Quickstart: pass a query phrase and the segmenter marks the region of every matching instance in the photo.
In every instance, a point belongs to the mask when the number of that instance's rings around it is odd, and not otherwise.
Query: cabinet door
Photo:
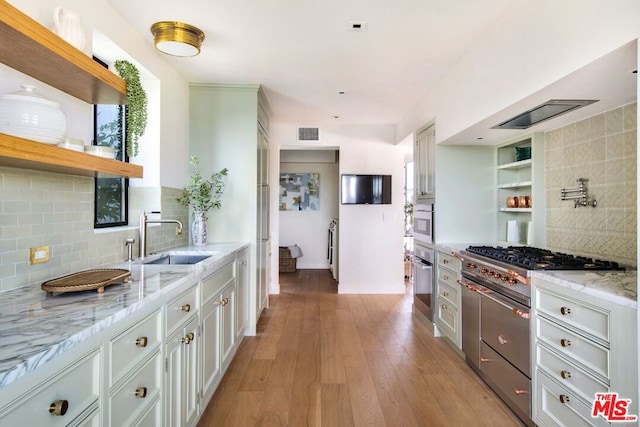
[[[221,370],[220,345],[220,315],[222,308],[219,297],[207,302],[202,311],[201,331],[202,371],[202,379],[203,401],[208,401],[215,389],[222,375]]]
[[[415,180],[416,202],[435,199],[435,126],[431,126],[416,135],[414,148],[415,174]]]
[[[169,339],[166,347],[167,367],[167,373],[165,387],[167,414],[167,426],[185,427],[195,423],[198,412],[199,383],[198,378],[198,344],[200,339],[197,335],[198,317],[194,316]]]
[[[236,344],[240,343],[244,334],[244,330],[248,320],[248,304],[249,270],[249,266],[248,249],[244,249],[238,255],[236,267],[236,296],[235,300],[236,304]]]
[[[235,283],[224,289],[221,296],[222,303],[221,320],[221,354],[223,370],[228,366],[234,353],[235,347]]]

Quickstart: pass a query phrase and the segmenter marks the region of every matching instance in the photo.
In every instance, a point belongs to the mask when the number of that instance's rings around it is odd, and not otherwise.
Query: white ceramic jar
[[[49,100],[35,93],[35,87],[30,85],[22,85],[23,90],[10,94],[0,95],[0,133],[3,133],[39,142],[50,144],[57,144],[65,140],[67,128],[67,119],[59,104]]]

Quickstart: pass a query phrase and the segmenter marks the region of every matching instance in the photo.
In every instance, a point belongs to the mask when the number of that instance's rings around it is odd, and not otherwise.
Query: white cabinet
[[[94,350],[73,361],[62,369],[53,373],[47,378],[35,384],[31,387],[27,384],[28,391],[17,397],[0,412],[0,425],[13,426],[65,426],[75,423],[87,425],[93,425],[100,415],[101,364],[102,354],[100,349]]]
[[[461,261],[450,252],[437,251],[437,271],[436,292],[434,312],[436,326],[440,333],[449,339],[460,351],[462,347],[461,316],[461,297],[460,286],[457,281],[460,277],[461,267]]]
[[[235,310],[236,314],[235,324],[236,328],[236,345],[240,344],[244,335],[246,326],[248,321],[248,314],[247,309],[248,305],[249,275],[249,271],[250,267],[249,262],[249,251],[247,247],[237,254],[236,263],[236,306]]]
[[[190,153],[199,157],[208,170],[202,170],[203,174],[226,167],[234,178],[234,185],[225,190],[225,205],[211,214],[210,220],[227,226],[216,229],[215,236],[216,241],[252,241],[252,246],[249,255],[249,264],[252,268],[249,274],[249,300],[248,320],[245,330],[246,335],[255,335],[257,322],[264,308],[268,306],[268,294],[270,279],[270,233],[269,226],[270,198],[268,129],[269,106],[260,85],[200,84],[191,84],[189,98],[190,110],[189,141]]]
[[[621,399],[631,399],[628,415],[638,415],[637,392],[637,311],[629,308],[533,277],[532,309],[533,321],[532,345],[535,368],[533,382],[533,419],[539,426],[574,425],[610,425],[603,417],[592,418],[591,414],[596,393],[616,392]]]
[[[159,308],[150,315],[141,318],[137,316],[131,319],[133,325],[109,339],[107,360],[109,367],[108,374],[109,391],[107,424],[111,426],[122,425],[135,425],[137,420],[143,417],[152,405],[161,406],[160,399],[162,392],[163,367],[161,350],[162,336],[162,313]]]
[[[198,286],[193,286],[193,288],[166,304],[167,331],[172,331],[165,343],[166,369],[164,402],[166,409],[166,425],[180,427],[194,425],[199,414],[199,364],[200,357],[199,353],[200,339],[198,335],[199,323],[197,294]]]
[[[202,281],[203,306],[201,324],[202,345],[201,350],[201,384],[203,405],[211,398],[223,374],[235,353],[236,331],[235,325],[236,321],[236,290],[235,263],[232,262],[224,266],[217,272]]]
[[[415,203],[433,203],[435,199],[435,125],[430,125],[416,133],[414,144],[414,168],[415,180],[414,184],[415,198]]]
[[[529,241],[530,246],[545,247],[545,209],[544,186],[544,137],[540,134],[534,134],[530,136],[506,143],[497,148],[497,190],[498,212],[497,236],[498,244],[505,245],[524,245]],[[507,228],[509,221],[515,221],[517,231],[508,236]]]

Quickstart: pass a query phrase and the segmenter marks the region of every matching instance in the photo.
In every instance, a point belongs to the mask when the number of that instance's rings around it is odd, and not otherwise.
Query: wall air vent
[[[320,142],[320,132],[318,127],[297,127],[298,133],[297,138],[298,142]]]
[[[599,100],[550,100],[546,102],[492,127],[492,129],[526,129],[532,126],[560,115],[591,104]]]

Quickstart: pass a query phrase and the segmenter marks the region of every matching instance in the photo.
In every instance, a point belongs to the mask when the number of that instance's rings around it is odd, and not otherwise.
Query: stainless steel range
[[[530,271],[539,269],[548,270],[605,270],[609,269],[623,270],[617,263],[570,255],[532,247],[508,247],[471,246],[461,252],[462,266],[462,278],[459,282],[462,286],[462,344],[467,362],[478,374],[503,400],[526,425],[534,425],[531,419],[531,397],[530,330],[529,315],[531,304]]]

